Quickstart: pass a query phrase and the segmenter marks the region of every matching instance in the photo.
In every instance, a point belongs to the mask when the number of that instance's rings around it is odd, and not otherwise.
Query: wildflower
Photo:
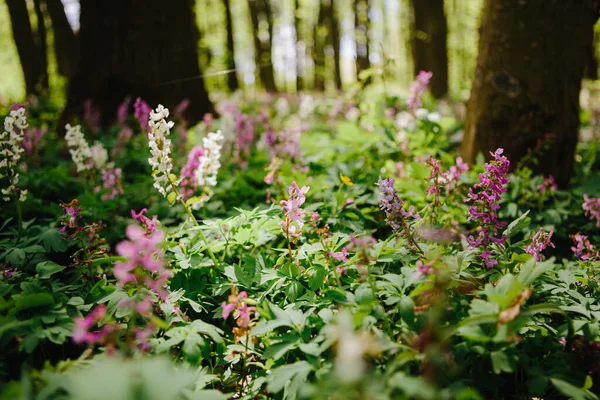
[[[142,99],[138,97],[134,104],[134,116],[138,121],[143,131],[147,131],[150,127],[149,123],[148,123],[152,110],[148,104]]]
[[[571,249],[575,254],[578,258],[584,261],[594,261],[600,259],[600,252],[596,250],[589,240],[586,236],[579,233],[570,236],[574,241],[574,246],[571,247]]]
[[[296,238],[301,235],[304,224],[304,211],[301,207],[304,203],[306,199],[306,194],[311,187],[305,186],[300,189],[294,180],[288,190],[290,199],[281,201],[282,208],[285,212],[285,220],[281,222],[282,232],[291,237]]]
[[[122,286],[131,283],[143,284],[158,295],[159,298],[166,299],[168,293],[164,286],[167,280],[172,276],[172,272],[165,268],[165,256],[164,251],[159,247],[165,237],[161,231],[156,231],[147,237],[145,229],[135,225],[129,225],[126,232],[128,240],[123,241],[117,244],[116,248],[117,254],[125,258],[125,261],[116,263],[114,270],[114,275]]]
[[[236,336],[236,341],[242,336],[246,335],[250,332],[252,323],[252,313],[256,313],[256,307],[246,305],[248,296],[247,292],[243,291],[238,294],[234,286],[232,284],[232,291],[228,297],[228,301],[222,303],[222,318],[226,319],[233,313],[234,318],[236,321],[237,328],[233,330]]]
[[[424,93],[428,86],[433,74],[432,72],[421,71],[412,85],[410,90],[410,94],[407,100],[407,104],[412,112],[414,112],[421,107],[421,99]]]
[[[283,163],[282,160],[277,157],[273,157],[269,165],[266,169],[267,173],[268,172],[264,179],[264,182],[269,185],[273,184],[275,177],[276,174]]]
[[[380,209],[386,213],[386,223],[391,227],[393,231],[401,235],[410,234],[410,232],[407,219],[412,218],[418,219],[421,217],[414,212],[414,207],[411,206],[408,212],[404,211],[403,208],[404,203],[398,195],[394,186],[394,179],[388,178],[384,179],[380,177],[377,185],[380,189],[379,199]]]
[[[590,197],[586,194],[584,197],[584,202],[582,206],[586,216],[589,216],[590,220],[596,220],[596,227],[600,227],[600,197],[594,198]]]
[[[198,186],[198,183],[195,177],[195,173],[200,164],[200,157],[204,155],[205,152],[203,146],[194,146],[189,152],[186,165],[182,168],[181,173],[181,179],[182,177],[181,186],[181,191],[185,199],[192,197],[194,193]]]
[[[80,214],[81,210],[77,199],[73,199],[70,203],[60,203],[61,207],[63,207],[66,217],[61,219],[60,222],[62,226],[59,230],[61,232],[65,232],[67,228],[74,229],[79,227],[77,221],[81,218]]]
[[[130,97],[126,97],[122,103],[119,106],[117,110],[117,114],[116,119],[117,124],[122,125],[126,123],[129,109],[129,106],[131,102],[131,98]]]
[[[463,173],[464,173],[470,169],[467,163],[465,163],[461,157],[457,157],[455,165],[450,167],[449,172],[447,176],[449,188],[455,183],[459,180]]]
[[[18,188],[17,185],[19,181],[19,175],[16,170],[17,165],[21,157],[21,154],[24,150],[22,144],[26,128],[28,127],[25,112],[25,108],[21,107],[10,111],[4,122],[4,130],[0,136],[0,170],[2,174],[8,177],[9,182],[9,186],[1,190],[4,201],[10,201],[14,196],[21,202],[26,200],[27,191]]]
[[[174,124],[172,121],[167,121],[169,114],[169,110],[159,105],[156,110],[150,112],[149,122],[150,130],[148,134],[150,150],[152,157],[148,159],[149,163],[153,167],[154,186],[162,195],[166,197],[168,193],[174,190],[178,182],[171,180],[171,173],[173,166],[170,156],[172,146],[171,141],[168,137],[170,134],[170,130]]]
[[[94,106],[93,101],[89,99],[84,102],[84,116],[83,118],[85,126],[93,132],[98,132],[100,128],[100,120],[101,116],[100,112],[98,108]]]
[[[220,166],[221,149],[224,138],[220,130],[215,133],[213,132],[209,133],[207,137],[203,139],[204,154],[199,159],[199,163],[198,167],[195,171],[195,176],[198,186],[201,187],[206,194],[204,202],[213,194],[211,188],[217,186],[217,176]]]
[[[548,192],[553,193],[558,187],[552,175],[549,175],[538,187],[538,191],[544,193]]]
[[[543,258],[541,252],[549,246],[555,248],[554,244],[551,242],[551,238],[554,232],[554,227],[551,227],[549,232],[546,232],[542,226],[533,236],[531,244],[525,247],[525,252],[533,256],[537,261],[541,261]]]
[[[65,126],[66,130],[65,139],[69,148],[72,159],[76,166],[78,172],[90,169],[93,162],[92,158],[93,154],[81,130],[81,125],[72,126],[68,124]]]
[[[347,247],[343,247],[341,251],[341,253],[328,252],[327,255],[328,256],[338,261],[345,262],[349,262],[349,260],[347,257]]]
[[[106,164],[108,160],[108,152],[100,142],[95,141],[91,148],[91,158],[96,169],[102,169]]]
[[[497,212],[500,207],[499,203],[501,196],[507,189],[505,185],[509,182],[507,176],[510,163],[508,159],[502,155],[503,149],[499,148],[495,152],[490,154],[495,158],[490,162],[485,164],[485,172],[479,175],[480,182],[474,185],[469,191],[468,198],[464,201],[473,203],[469,208],[469,220],[475,220],[478,224],[476,238],[472,235],[466,238],[471,248],[481,247],[485,251],[479,255],[489,268],[497,264],[496,260],[491,259],[490,252],[486,250],[490,242],[501,244],[506,240],[505,236],[497,237],[498,230],[506,226],[506,222],[499,221]]]
[[[37,155],[40,149],[40,145],[42,138],[46,135],[48,131],[46,127],[36,127],[32,128],[26,129],[22,143],[21,143],[26,153],[33,155]]]
[[[146,236],[150,236],[156,230],[157,224],[157,216],[155,215],[150,219],[143,214],[148,210],[144,207],[138,214],[132,208],[131,213],[132,217],[143,224],[145,230]]]
[[[110,155],[114,158],[122,152],[130,138],[133,136],[133,132],[130,128],[126,126],[121,129],[117,135],[117,143],[113,148]]]
[[[419,276],[424,276],[434,274],[435,272],[433,268],[433,264],[435,263],[435,260],[425,263],[424,264],[422,260],[418,260],[416,264],[417,270],[416,275]]]
[[[102,189],[106,190],[106,193],[102,194],[101,198],[104,200],[114,199],[116,197],[123,194],[123,189],[121,184],[122,174],[122,170],[119,168],[108,168],[102,170]],[[95,191],[100,191],[101,189],[99,186]]]
[[[431,156],[426,163],[431,168],[431,175],[425,180],[430,181],[427,190],[427,196],[432,196],[432,195],[436,197],[436,204],[438,201],[438,197],[441,192],[440,187],[447,182],[447,173],[442,173],[441,162]]]
[[[93,325],[103,321],[106,317],[106,306],[98,304],[92,312],[85,317],[81,318],[74,318],[75,327],[72,336],[73,341],[78,344],[83,343],[87,343],[91,344],[96,343],[100,343],[106,341],[108,336],[109,335],[119,329],[118,325],[114,324],[104,324],[98,331],[94,332],[89,331]]]
[[[233,161],[240,164],[244,169],[247,164],[247,160],[250,155],[251,149],[255,136],[255,129],[253,121],[250,117],[240,112],[236,112],[234,115],[235,121],[235,125],[234,129],[235,135],[235,140],[233,152]]]

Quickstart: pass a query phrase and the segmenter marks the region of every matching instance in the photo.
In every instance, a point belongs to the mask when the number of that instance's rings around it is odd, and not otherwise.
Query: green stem
[[[16,243],[17,245],[20,241],[22,236],[22,227],[23,223],[22,212],[20,203],[19,199],[19,195],[15,192],[14,199],[15,197],[17,215],[18,223],[18,231],[17,236]]]

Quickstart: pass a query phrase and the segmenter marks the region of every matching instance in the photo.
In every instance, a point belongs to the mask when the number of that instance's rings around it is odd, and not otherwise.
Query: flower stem
[[[22,212],[19,197],[20,196],[16,193],[15,192],[14,199],[15,197],[17,215],[18,223],[18,230],[16,242],[17,244],[20,242],[22,235],[22,227],[23,223]]]

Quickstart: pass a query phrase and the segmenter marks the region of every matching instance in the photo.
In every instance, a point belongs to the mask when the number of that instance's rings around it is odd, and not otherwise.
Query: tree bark
[[[231,71],[228,74],[228,87],[232,92],[237,90],[239,87],[239,82],[237,77],[237,73],[235,65],[235,58],[233,33],[232,18],[230,3],[231,0],[224,0],[226,16],[227,44],[227,69]]]
[[[74,76],[78,63],[78,39],[72,29],[66,16],[65,10],[61,0],[45,0],[48,12],[50,16],[54,38],[54,49],[57,61],[58,68],[58,72],[63,76],[70,78]]]
[[[585,78],[593,80],[598,80],[598,61],[596,55],[596,51],[597,35],[594,35],[594,38],[592,44],[586,53]]]
[[[411,0],[414,17],[412,44],[412,49],[414,64],[414,76],[418,75],[420,71],[429,71],[433,73],[430,85],[431,92],[434,97],[440,98],[446,95],[448,91],[448,66],[447,37],[448,33],[447,22],[444,10],[444,0]]]
[[[341,41],[339,28],[340,29],[338,16],[337,13],[337,9],[336,0],[331,0],[331,6],[328,10],[330,11],[329,20],[332,20],[331,27],[331,39],[333,43],[334,57],[334,80],[336,89],[340,90],[342,87],[341,77],[340,56],[340,41]]]
[[[27,94],[32,94],[39,95],[43,90],[43,79],[42,75],[38,49],[36,45],[27,7],[25,0],[6,0],[7,5],[11,22],[13,36],[22,67]]]
[[[106,125],[113,121],[118,106],[126,96],[143,98],[153,106],[160,104],[171,107],[186,99],[190,102],[184,116],[191,125],[200,120],[204,114],[214,111],[205,88],[199,65],[197,44],[199,35],[195,20],[193,0],[180,0],[170,3],[167,8],[162,0],[87,0],[81,2],[80,61],[77,76],[70,82],[66,106],[62,121],[68,120],[73,113],[81,115],[83,111],[83,103],[89,99],[102,112],[102,125]]]
[[[331,0],[322,0],[320,4],[317,24],[314,31],[314,50],[313,55],[315,75],[314,82],[314,88],[318,91],[322,91],[325,89],[326,69],[325,65],[326,59],[325,49],[331,36],[327,30],[333,21],[327,19],[327,17],[331,12],[327,10],[331,7]]]
[[[362,71],[364,71],[370,68],[369,53],[368,22],[369,19],[368,14],[368,0],[355,0],[354,6],[355,24],[356,61],[356,66],[357,78],[359,78]],[[365,83],[368,83],[368,79]]]
[[[301,91],[304,87],[304,77],[305,73],[304,69],[305,65],[305,60],[302,59],[306,56],[302,50],[300,45],[301,41],[301,26],[302,22],[301,15],[301,5],[300,0],[295,0],[294,25],[295,29],[296,41],[296,88],[297,92]]]
[[[41,95],[44,96],[50,96],[48,66],[47,43],[47,33],[44,15],[42,8],[42,0],[34,0],[34,7],[36,16],[37,26],[36,37],[37,35],[36,47],[38,56],[38,66],[40,77],[39,76]]]
[[[472,163],[477,153],[482,152],[486,155],[497,148],[503,148],[513,167],[534,157],[539,161],[531,166],[535,172],[554,176],[559,186],[564,187],[568,185],[572,173],[579,126],[579,94],[584,68],[586,52],[591,45],[593,34],[593,26],[598,16],[597,0],[568,1],[558,0],[487,0],[483,12],[480,33],[478,60],[471,95],[467,105],[468,108],[462,152],[466,160]]]
[[[270,0],[249,0],[250,13],[253,27],[255,59],[256,68],[258,69],[260,79],[264,87],[267,92],[277,92],[274,76],[274,72],[271,57],[271,53],[273,34],[273,20],[272,11],[270,5]],[[261,16],[265,18],[268,26],[268,39],[262,42],[259,28],[260,24]]]

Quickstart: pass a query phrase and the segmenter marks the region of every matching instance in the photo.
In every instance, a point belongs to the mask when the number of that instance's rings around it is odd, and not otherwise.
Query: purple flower
[[[398,195],[394,186],[394,179],[390,178],[384,179],[380,177],[377,184],[380,189],[379,199],[380,209],[386,213],[386,223],[391,227],[393,231],[402,235],[408,232],[408,224],[407,219],[412,218],[418,219],[421,217],[414,212],[414,207],[411,206],[408,212],[404,211],[403,208],[404,203]]]
[[[134,116],[138,121],[143,131],[147,131],[149,129],[149,125],[148,120],[149,122],[150,113],[152,110],[150,106],[145,101],[140,98],[137,98],[134,104]]]
[[[91,332],[90,330],[94,324],[102,321],[106,316],[106,307],[103,305],[98,305],[92,312],[85,317],[81,318],[75,318],[74,321],[75,327],[72,336],[73,341],[78,344],[83,343],[88,343],[92,344],[101,342],[111,333],[119,329],[117,324],[106,324],[96,332]]]
[[[558,187],[552,175],[549,175],[538,187],[538,191],[544,193],[548,192],[553,193]]]
[[[554,244],[551,242],[551,238],[554,232],[554,227],[551,227],[550,231],[546,232],[542,226],[535,234],[532,239],[532,243],[525,247],[525,251],[529,254],[533,256],[537,261],[541,261],[543,258],[541,252],[549,246],[555,248]]]
[[[594,198],[590,197],[586,194],[584,197],[584,202],[582,206],[586,216],[589,216],[590,220],[596,220],[596,226],[600,228],[600,197]]]
[[[182,177],[181,186],[181,191],[184,197],[184,199],[188,199],[194,195],[194,193],[198,187],[198,181],[195,176],[195,173],[198,168],[200,164],[200,157],[204,155],[206,150],[201,146],[196,146],[191,149],[188,155],[187,164],[181,169],[181,179]]]
[[[138,214],[132,208],[131,213],[132,217],[143,224],[145,229],[146,236],[150,236],[156,229],[157,225],[157,216],[155,215],[150,219],[143,214],[148,211],[144,207]]]
[[[416,276],[422,276],[431,275],[435,273],[435,270],[433,269],[433,265],[435,262],[435,260],[431,261],[428,263],[423,263],[423,261],[419,260],[418,260],[416,264],[417,269]]]
[[[251,313],[256,311],[256,307],[248,307],[244,299],[248,298],[247,292],[243,291],[237,295],[235,293],[235,288],[233,288],[233,292],[228,296],[228,302],[222,302],[222,315],[223,319],[227,319],[232,312],[234,313],[234,317],[238,326],[239,327],[245,330],[249,328],[251,324]]]
[[[333,258],[338,261],[345,262],[349,262],[349,261],[347,257],[347,248],[345,247],[343,247],[341,251],[341,253],[328,252],[327,255]]]
[[[130,97],[126,97],[122,103],[119,106],[117,110],[116,122],[120,125],[122,125],[126,123],[129,109],[129,106],[131,102],[131,98]]]
[[[473,204],[469,208],[469,220],[475,221],[477,225],[476,231],[477,235],[468,237],[467,240],[471,248],[481,247],[484,251],[479,255],[489,269],[498,263],[491,258],[491,254],[487,248],[490,243],[502,244],[505,240],[505,236],[497,237],[498,231],[506,226],[506,222],[499,221],[497,212],[500,208],[499,202],[503,193],[507,190],[506,185],[509,181],[507,177],[510,163],[508,159],[502,155],[503,149],[499,148],[493,153],[489,153],[495,158],[490,162],[485,164],[485,172],[479,175],[479,183],[474,185],[469,191],[468,198],[464,200]]]
[[[123,189],[121,183],[121,178],[122,174],[120,168],[111,168],[102,170],[102,187],[97,187],[95,192],[100,192],[103,188],[106,192],[101,195],[102,200],[106,200],[113,199],[118,196],[124,194]]]
[[[83,117],[85,125],[89,128],[90,131],[94,132],[98,132],[100,128],[100,122],[101,114],[99,108],[95,107],[91,99],[89,99],[84,102],[84,117]]]
[[[586,236],[579,233],[570,236],[574,241],[574,246],[571,247],[572,250],[578,258],[584,261],[592,261],[600,259],[600,252],[597,251]]]
[[[294,180],[288,190],[290,199],[281,201],[282,208],[285,212],[285,220],[281,221],[282,232],[289,236],[296,238],[302,234],[302,229],[304,225],[304,211],[301,207],[304,203],[306,199],[306,194],[311,187],[305,186],[300,189]]]
[[[428,86],[433,74],[432,72],[421,71],[416,78],[411,87],[410,92],[409,98],[407,100],[407,104],[413,113],[420,108],[422,103],[421,99],[424,93]]]

